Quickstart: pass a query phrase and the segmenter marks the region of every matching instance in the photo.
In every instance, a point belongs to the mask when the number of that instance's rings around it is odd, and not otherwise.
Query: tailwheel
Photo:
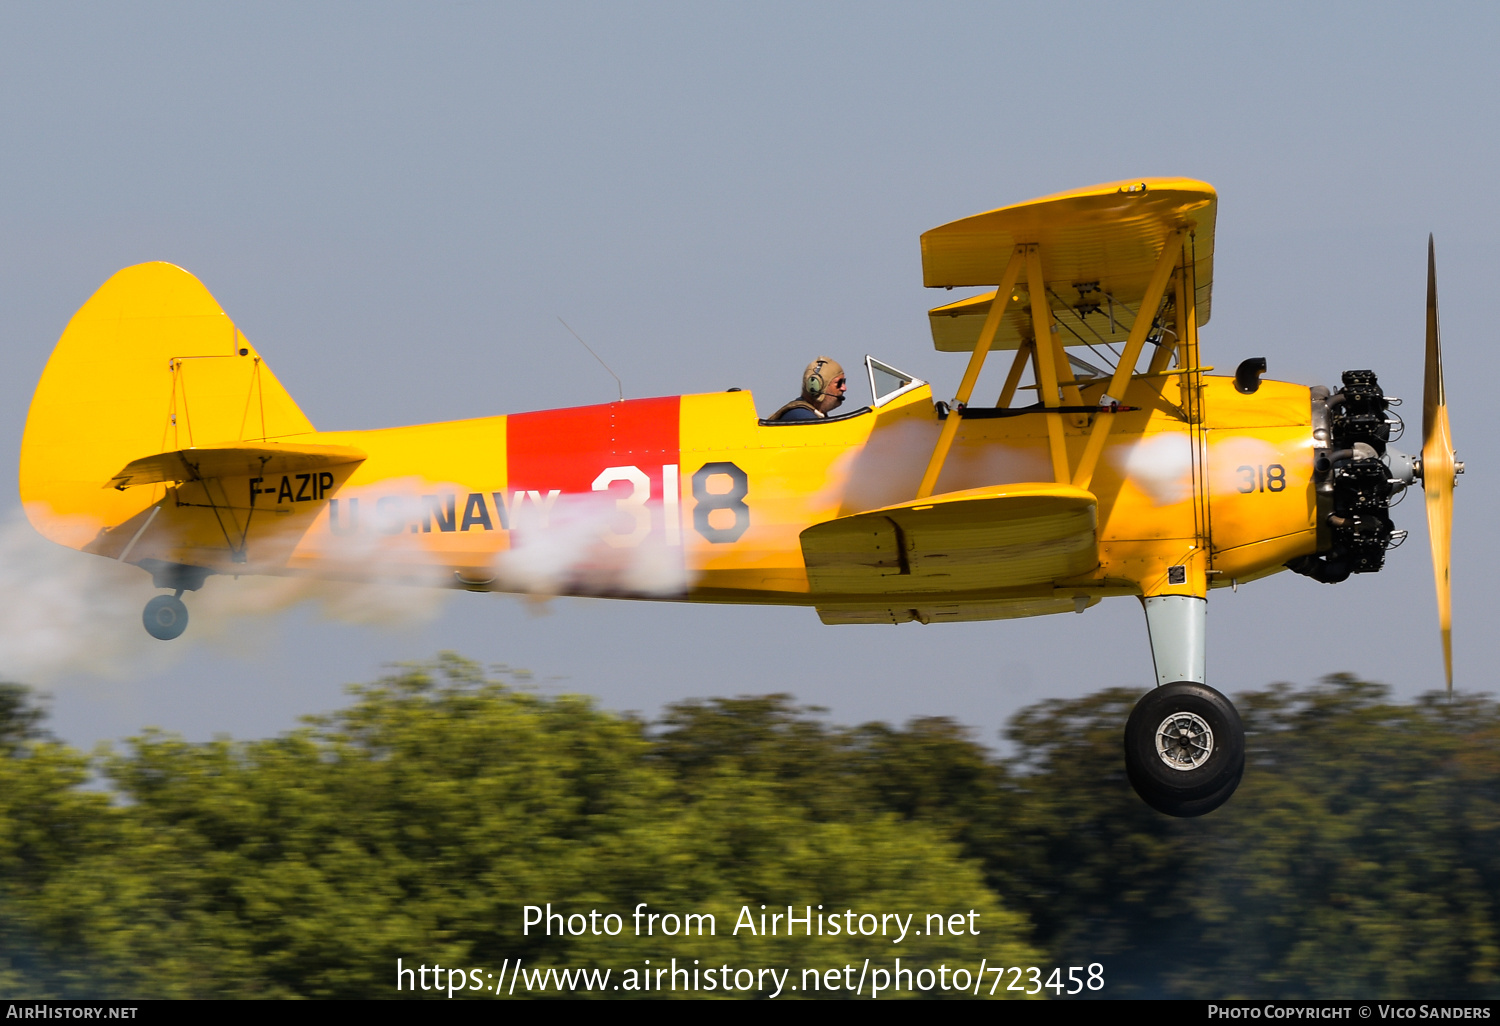
[[[188,621],[188,610],[180,598],[181,590],[174,595],[157,595],[146,604],[143,614],[143,621],[146,631],[155,638],[161,640],[172,640],[178,637],[185,631]]]
[[[1204,684],[1180,680],[1157,688],[1139,700],[1127,723],[1125,734],[1126,769],[1133,788],[1148,805],[1164,814],[1186,818],[1204,815],[1222,805],[1235,791],[1243,774],[1245,759],[1244,728],[1233,705],[1224,695]]]

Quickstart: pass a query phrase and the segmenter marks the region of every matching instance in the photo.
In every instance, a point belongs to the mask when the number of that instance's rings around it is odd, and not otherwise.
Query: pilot
[[[821,356],[814,359],[805,369],[802,379],[802,389],[800,397],[786,404],[770,417],[768,421],[811,421],[824,418],[843,403],[847,389],[846,377],[842,366],[830,358]]]

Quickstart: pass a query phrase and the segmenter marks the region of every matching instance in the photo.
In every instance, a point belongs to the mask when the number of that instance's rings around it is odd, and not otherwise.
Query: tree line
[[[830,969],[864,962],[913,965],[1104,966],[1107,997],[1493,997],[1500,993],[1500,706],[1484,695],[1393,703],[1385,686],[1344,676],[1236,696],[1250,750],[1244,785],[1225,808],[1196,821],[1155,814],[1132,794],[1119,758],[1121,728],[1138,694],[1125,688],[1029,706],[1006,729],[1014,754],[1002,760],[949,718],[842,727],[784,694],[674,704],[654,723],[602,711],[584,697],[538,695],[521,675],[446,656],[352,689],[350,705],[274,739],[193,743],[151,730],[90,758],[49,736],[38,701],[22,686],[0,685],[0,994],[19,997],[396,997],[396,960],[491,971],[516,958],[535,966],[732,965]],[[890,934],[730,931],[734,923],[794,907],[794,915],[964,914],[977,930]],[[522,924],[546,904],[575,928]],[[687,914],[716,918],[713,935],[683,935]],[[639,936],[630,917],[641,905],[664,917]],[[597,926],[608,912],[621,916],[612,935]]]

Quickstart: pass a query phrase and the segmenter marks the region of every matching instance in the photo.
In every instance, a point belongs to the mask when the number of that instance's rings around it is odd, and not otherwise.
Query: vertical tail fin
[[[20,454],[20,495],[31,524],[51,540],[77,548],[160,500],[163,488],[108,489],[112,476],[130,461],[157,453],[240,440],[284,437],[314,431],[311,423],[206,288],[192,274],[167,262],[152,262],[125,268],[108,279],[72,318],[53,351],[31,402]]]

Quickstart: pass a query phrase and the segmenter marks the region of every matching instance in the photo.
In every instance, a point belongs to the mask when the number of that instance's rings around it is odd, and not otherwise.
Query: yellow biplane
[[[268,574],[407,581],[462,589],[813,606],[825,624],[975,621],[1078,611],[1114,595],[1142,601],[1158,680],[1126,724],[1127,770],[1139,794],[1158,811],[1189,817],[1214,809],[1232,794],[1244,770],[1244,732],[1231,702],[1204,682],[1207,595],[1288,568],[1329,583],[1382,567],[1387,549],[1404,537],[1386,513],[1393,496],[1420,480],[1426,493],[1444,651],[1451,686],[1448,556],[1455,463],[1443,391],[1430,246],[1422,453],[1412,457],[1389,445],[1398,422],[1372,371],[1348,371],[1334,390],[1262,379],[1265,360],[1244,360],[1233,375],[1213,375],[1200,357],[1199,330],[1210,314],[1217,195],[1207,183],[1184,179],[1148,179],[1094,186],[976,215],[929,230],[920,240],[927,287],[989,289],[929,311],[937,350],[972,353],[955,398],[936,403],[925,381],[867,357],[871,404],[843,415],[789,423],[760,420],[752,394],[735,390],[369,431],[317,432],[254,348],[194,276],[165,262],[121,269],[72,318],[51,356],[30,408],[20,460],[20,492],[31,523],[52,541],[146,569],[163,593],[146,604],[145,627],[155,638],[176,638],[188,623],[182,596],[213,575]],[[972,402],[988,354],[1009,353],[994,405]]]

